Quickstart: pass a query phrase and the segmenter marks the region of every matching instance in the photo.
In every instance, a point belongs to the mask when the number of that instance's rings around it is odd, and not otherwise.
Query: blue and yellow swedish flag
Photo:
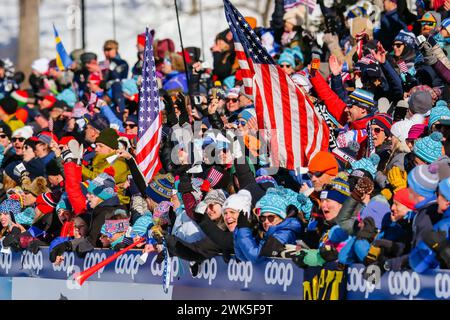
[[[58,33],[56,29],[55,25],[53,25],[55,39],[56,45],[56,62],[59,69],[59,70],[63,71],[70,66],[73,62],[69,55],[67,53],[62,43]]]

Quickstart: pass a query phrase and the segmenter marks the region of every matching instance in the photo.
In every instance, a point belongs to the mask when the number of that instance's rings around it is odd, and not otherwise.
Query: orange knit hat
[[[324,151],[319,151],[310,161],[308,167],[310,172],[322,172],[327,174],[331,176],[336,176],[338,173],[338,163],[336,159],[332,153]]]

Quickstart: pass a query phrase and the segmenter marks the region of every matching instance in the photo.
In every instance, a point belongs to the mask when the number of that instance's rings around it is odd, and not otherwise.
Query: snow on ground
[[[120,45],[119,51],[122,57],[132,65],[136,60],[136,37],[138,33],[144,32],[147,25],[156,30],[156,37],[160,39],[167,38],[172,38],[176,44],[177,50],[181,50],[177,25],[175,8],[173,0],[114,0],[116,16],[116,39]],[[40,13],[40,49],[41,57],[55,58],[55,47],[53,34],[52,23],[56,25],[64,45],[69,52],[76,48],[81,47],[81,38],[79,0],[41,0]],[[105,40],[114,38],[112,0],[86,0],[86,49],[95,52],[102,58],[102,48]],[[0,0],[0,58],[15,57],[19,23],[18,14],[18,0]],[[228,28],[224,14],[222,0],[197,0],[203,4],[203,23],[205,58],[208,62],[213,62],[209,49],[213,45],[216,34]],[[193,46],[202,47],[200,15],[190,16],[190,10],[191,0],[179,0],[180,20],[184,47]],[[263,23],[262,18],[257,12],[241,7],[238,3],[246,3],[250,7],[255,0],[237,0],[233,1],[242,14],[257,17],[259,24]]]

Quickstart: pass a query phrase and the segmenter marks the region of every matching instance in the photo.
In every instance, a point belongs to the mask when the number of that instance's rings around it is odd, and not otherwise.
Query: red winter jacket
[[[346,103],[340,99],[338,95],[334,92],[324,78],[320,74],[318,71],[315,76],[310,78],[310,81],[314,88],[319,98],[324,101],[329,113],[342,125],[347,124],[348,117],[344,110],[346,106]]]
[[[75,214],[78,215],[86,212],[87,208],[86,202],[86,198],[82,192],[81,186],[82,178],[82,167],[73,162],[68,162],[64,164],[65,182],[66,189],[68,196],[69,201]]]

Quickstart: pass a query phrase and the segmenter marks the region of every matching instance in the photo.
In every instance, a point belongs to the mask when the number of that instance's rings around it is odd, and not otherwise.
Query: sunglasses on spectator
[[[228,98],[227,97],[226,102],[231,102],[235,103],[239,100],[236,98]]]
[[[238,120],[237,122],[236,120],[236,125],[237,125],[240,126],[238,125],[245,126],[247,123],[247,121],[242,120]]]
[[[137,127],[137,124],[129,123],[125,123],[123,124],[124,128],[129,128],[133,129],[133,128]]]
[[[384,133],[384,129],[380,128],[372,128],[373,132],[377,134],[379,134],[382,130]]]
[[[308,174],[310,177],[314,176],[318,178],[322,177],[325,172],[315,171],[317,172],[308,172]]]
[[[17,141],[24,142],[25,140],[25,138],[21,137],[13,137],[12,140],[13,142]]]
[[[283,68],[291,68],[291,65],[287,64],[281,64],[280,67]]]
[[[436,24],[435,22],[423,21],[421,23],[422,26],[428,26],[432,27],[436,25]]]
[[[433,126],[435,127],[433,128],[439,131],[441,130],[443,126],[441,125],[443,124],[434,124]]]
[[[110,51],[114,49],[115,48],[107,47],[103,49],[105,50],[103,51]]]
[[[269,215],[265,216],[260,216],[260,218],[259,218],[262,223],[263,223],[267,220],[269,221],[267,222],[273,223],[275,221],[276,215]]]
[[[8,136],[4,134],[0,134],[0,138],[3,139],[4,139]]]
[[[394,43],[394,46],[398,48],[402,47],[403,46],[405,45],[402,43]]]

